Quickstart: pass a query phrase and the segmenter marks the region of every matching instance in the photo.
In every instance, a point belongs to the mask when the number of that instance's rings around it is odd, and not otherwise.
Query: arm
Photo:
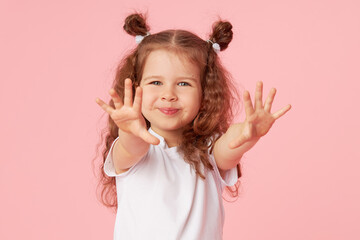
[[[119,138],[113,147],[113,151],[112,156],[116,173],[117,174],[124,172],[137,163],[147,152],[149,148],[150,144],[146,142],[141,138],[134,135],[130,133],[125,132],[119,129]]]
[[[135,164],[145,155],[149,148],[150,144],[159,144],[160,140],[147,131],[145,120],[141,113],[142,94],[142,90],[139,86],[136,90],[134,101],[132,97],[132,83],[130,79],[125,79],[124,102],[119,96],[113,88],[109,92],[114,102],[115,109],[105,103],[100,99],[97,98],[96,101],[110,116],[119,129],[118,132],[119,138],[117,142],[115,142],[112,154],[115,169],[117,173],[123,172]]]
[[[291,108],[290,104],[275,113],[271,115],[271,106],[277,89],[272,88],[264,106],[262,103],[262,82],[258,82],[256,87],[255,98],[255,104],[254,109],[252,104],[249,92],[245,91],[243,95],[246,115],[245,121],[241,123],[233,124],[229,127],[225,134],[216,141],[214,147],[214,155],[218,168],[225,170],[231,169],[236,166],[245,152],[252,148],[258,141],[258,140],[268,132],[275,121],[277,119],[284,115]]]

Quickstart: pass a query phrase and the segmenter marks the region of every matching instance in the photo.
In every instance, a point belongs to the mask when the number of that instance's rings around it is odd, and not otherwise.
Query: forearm
[[[145,155],[149,148],[150,144],[145,142],[144,140],[130,133],[125,132],[119,129],[118,133],[119,137],[118,141],[115,144],[113,150],[113,156],[115,168],[118,170],[128,168],[135,164],[141,157]]]

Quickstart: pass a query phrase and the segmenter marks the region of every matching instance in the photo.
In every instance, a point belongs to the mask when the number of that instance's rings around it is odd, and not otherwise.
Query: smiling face
[[[147,58],[144,68],[140,85],[143,89],[142,112],[145,118],[151,123],[151,127],[155,132],[165,135],[170,132],[181,133],[184,126],[192,122],[200,109],[202,93],[200,79],[200,70],[196,65],[191,63],[180,58],[174,53],[162,49],[152,51]]]

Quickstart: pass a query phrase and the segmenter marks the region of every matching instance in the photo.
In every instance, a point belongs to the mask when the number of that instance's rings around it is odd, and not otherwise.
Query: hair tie
[[[220,50],[220,45],[219,44],[215,42],[216,43],[213,42],[209,39],[205,41],[212,43],[212,47],[216,53],[220,52],[221,48]]]
[[[148,31],[146,35],[136,35],[135,37],[135,41],[138,45],[146,36],[150,35],[150,31],[149,33]]]

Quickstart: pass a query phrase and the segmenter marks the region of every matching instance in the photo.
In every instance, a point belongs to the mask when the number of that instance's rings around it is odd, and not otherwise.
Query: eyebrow
[[[143,81],[145,81],[149,79],[155,78],[156,79],[163,79],[163,77],[158,75],[152,75],[150,76],[149,76],[143,79]],[[195,78],[188,76],[190,77],[186,77],[184,76],[182,77],[175,78],[178,80],[183,79],[191,80],[195,82],[199,81]]]

